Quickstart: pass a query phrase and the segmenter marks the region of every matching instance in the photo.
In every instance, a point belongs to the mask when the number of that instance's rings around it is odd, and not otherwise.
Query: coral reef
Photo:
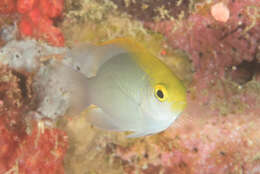
[[[63,54],[68,48],[54,48],[33,40],[26,40],[18,41],[4,33],[10,32],[9,28],[4,28],[2,32],[5,44],[0,53],[1,66],[0,71],[0,142],[1,146],[0,155],[0,173],[10,173],[18,171],[22,173],[102,173],[117,174],[121,173],[168,174],[176,173],[180,174],[185,173],[200,174],[221,173],[260,173],[260,140],[260,120],[259,116],[260,96],[260,75],[259,71],[260,63],[259,43],[260,39],[259,12],[259,4],[257,0],[244,1],[240,0],[208,1],[199,0],[155,1],[90,0],[83,1],[69,0],[64,2],[67,8],[62,27],[69,46],[79,42],[86,42],[97,43],[118,37],[130,36],[143,43],[154,54],[167,63],[184,82],[188,88],[188,105],[186,110],[170,128],[160,134],[136,139],[126,139],[124,133],[118,133],[100,130],[92,126],[84,120],[85,114],[71,117],[67,116],[61,117],[67,111],[69,98],[64,94],[64,83],[54,83],[49,83],[49,75],[50,69],[45,65],[50,65],[53,59],[65,58]],[[63,7],[63,1],[57,1],[59,5],[52,8],[42,10],[38,7],[51,7],[53,1],[41,0],[23,0],[19,1],[5,0],[0,2],[0,13],[7,15],[17,10],[21,16],[19,29],[24,35],[42,39],[52,43],[60,43],[65,44],[59,38],[60,30],[54,26],[55,18],[60,17]],[[49,31],[53,33],[54,39],[49,35],[40,35]],[[222,9],[227,16],[219,16]],[[219,7],[214,9],[218,3],[224,3]],[[171,2],[165,6],[163,2]],[[9,8],[3,8],[7,3]],[[27,112],[33,110],[39,113]],[[31,91],[37,91],[37,95]],[[63,170],[63,158],[65,166]]]
[[[20,14],[19,30],[22,37],[31,37],[37,39],[43,40],[54,46],[64,46],[64,37],[60,29],[54,25],[55,19],[61,16],[63,10],[64,4],[63,0],[20,0],[14,1],[16,0],[5,0],[0,2],[0,14],[12,14],[16,12]]]
[[[64,173],[63,168],[63,158],[67,148],[67,137],[64,132],[51,127],[47,127],[42,121],[37,121],[27,113],[36,106],[32,101],[33,96],[32,89],[32,76],[28,73],[10,69],[3,65],[1,65],[0,72],[1,79],[0,80],[0,131],[1,129],[0,138],[1,149],[0,154],[0,173],[36,173],[40,174],[47,173]]]

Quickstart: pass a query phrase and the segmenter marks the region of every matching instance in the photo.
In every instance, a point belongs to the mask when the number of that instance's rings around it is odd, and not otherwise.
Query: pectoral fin
[[[124,131],[123,128],[120,128],[117,123],[115,119],[114,121],[113,118],[109,115],[103,111],[103,110],[95,105],[90,105],[87,110],[86,116],[87,120],[88,121],[95,126],[102,129],[117,131]]]

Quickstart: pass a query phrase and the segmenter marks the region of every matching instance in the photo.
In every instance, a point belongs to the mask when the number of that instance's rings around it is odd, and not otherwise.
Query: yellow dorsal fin
[[[127,38],[118,38],[111,40],[103,42],[100,44],[101,46],[104,45],[114,44],[118,45],[123,48],[127,50],[127,51],[134,52],[141,52],[146,50],[147,49],[138,43],[138,42],[131,38],[125,37]]]

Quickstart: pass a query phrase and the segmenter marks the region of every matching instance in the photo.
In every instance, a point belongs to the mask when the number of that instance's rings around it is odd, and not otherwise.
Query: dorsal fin
[[[129,52],[140,52],[146,50],[146,48],[138,42],[131,38],[117,38],[112,40],[106,41],[100,44],[101,45],[117,45],[126,50]]]

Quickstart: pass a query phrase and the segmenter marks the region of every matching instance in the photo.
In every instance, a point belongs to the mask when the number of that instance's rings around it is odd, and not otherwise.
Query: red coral
[[[17,112],[12,114],[13,120],[6,115],[0,115],[0,173],[3,173],[11,169],[16,163],[18,161],[19,172],[23,173],[48,174],[64,174],[63,161],[64,155],[66,151],[67,147],[67,137],[64,132],[54,128],[46,128],[41,130],[37,125],[39,123],[34,122],[33,130],[31,135],[26,135],[25,128],[25,124],[21,120],[21,115]]]
[[[52,17],[56,17],[60,15],[62,11],[63,7],[63,1],[55,1],[51,3],[51,2],[43,0],[39,1],[39,7],[32,9],[27,15],[31,21],[33,27],[33,31],[31,35],[32,36],[38,39],[41,39],[46,41],[50,44],[56,46],[64,46],[64,38],[62,33],[60,29],[56,27],[53,26],[53,21],[49,18]],[[21,27],[20,31],[22,35],[25,35],[24,31],[27,31],[28,26],[21,26]]]
[[[43,17],[43,16],[38,8],[34,8],[36,9],[31,10],[27,15],[33,24],[35,26],[39,26],[38,25]],[[38,27],[34,27],[36,28]]]
[[[41,0],[40,3],[39,8],[40,8],[43,15],[48,17],[53,18],[60,16],[63,9],[64,3],[64,1],[62,0]]]
[[[17,7],[17,12],[21,14],[22,16],[21,20],[19,24],[19,31],[23,37],[32,37],[37,39],[41,39],[46,41],[50,44],[56,46],[64,46],[64,37],[60,29],[54,26],[53,27],[53,22],[54,18],[58,17],[61,15],[64,5],[64,0],[17,0],[17,2],[13,0],[4,0],[0,2],[0,13],[11,13],[15,12],[15,7]]]
[[[45,128],[41,129],[35,122],[32,131],[31,135],[26,137],[19,152],[19,156],[21,156],[19,163],[19,171],[22,173],[32,173],[43,174],[47,173],[52,174],[60,174],[64,173],[63,164],[63,158],[66,151],[67,145],[67,139],[65,133],[59,130],[52,128]]]
[[[36,0],[17,0],[17,11],[22,14],[26,13],[32,10],[35,4],[36,4]]]
[[[19,29],[23,37],[24,36],[32,36],[33,32],[33,27],[31,22],[28,18],[24,17],[25,18],[21,19],[19,26]]]
[[[9,113],[9,116],[2,114],[0,116],[0,173],[3,173],[9,169],[14,165],[18,155],[17,154],[17,150],[19,146],[19,143],[25,132],[24,131],[23,127],[19,127],[17,123],[16,122],[20,115],[16,112],[11,112],[13,113]],[[10,117],[12,118],[7,118]],[[13,124],[12,122],[13,119]]]
[[[25,112],[26,109],[27,108],[20,104],[23,103],[21,96],[21,91],[19,88],[19,79],[15,76],[11,70],[6,67],[0,67],[0,76],[6,80],[0,80],[0,99],[1,103],[0,108],[0,173],[3,173],[10,169],[15,163],[18,156],[17,151],[19,144],[25,136],[25,126],[23,121],[23,117],[21,113]]]
[[[0,3],[0,13],[9,14],[14,12],[15,10],[15,0],[1,0]]]
[[[50,24],[51,21],[48,19],[42,19],[41,22],[38,27],[38,33],[40,33],[40,35],[38,37],[48,41],[50,44],[58,46],[63,46],[64,41],[64,37],[60,29],[51,25]]]
[[[38,39],[46,40],[49,43],[56,46],[63,46],[64,44],[64,37],[60,29],[56,27],[53,26],[53,21],[45,16],[43,16],[38,8],[36,8],[28,13],[28,17],[23,19],[22,20],[20,24],[20,31],[22,35],[33,36]]]
[[[37,8],[28,13],[28,15],[34,27],[33,29],[34,31],[32,36],[33,36],[38,39],[42,39],[46,41],[52,45],[57,46],[64,46],[64,37],[60,29],[54,26],[53,25],[53,21],[45,15],[41,13],[41,11]],[[24,30],[19,30],[22,31]]]

